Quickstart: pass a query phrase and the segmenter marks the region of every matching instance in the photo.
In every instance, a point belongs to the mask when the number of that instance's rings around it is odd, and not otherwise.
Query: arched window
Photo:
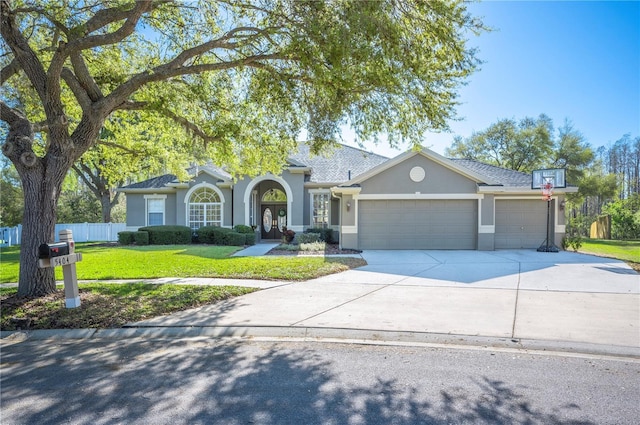
[[[194,191],[189,198],[189,225],[191,229],[195,230],[203,226],[222,226],[222,204],[219,195],[212,189],[208,187],[203,187]]]
[[[263,194],[262,201],[263,203],[272,202],[286,202],[287,200],[286,194],[281,190],[279,189],[270,189]]]

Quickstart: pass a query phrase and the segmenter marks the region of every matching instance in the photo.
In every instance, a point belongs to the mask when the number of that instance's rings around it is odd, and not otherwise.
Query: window
[[[222,204],[219,196],[211,187],[201,187],[193,192],[189,199],[188,211],[189,213],[189,225],[191,229],[195,230],[203,226],[222,226]]]
[[[328,227],[330,220],[330,192],[316,192],[312,193],[311,218],[311,227]]]
[[[145,196],[146,206],[146,226],[161,225],[165,225],[165,202],[166,196],[150,195]]]

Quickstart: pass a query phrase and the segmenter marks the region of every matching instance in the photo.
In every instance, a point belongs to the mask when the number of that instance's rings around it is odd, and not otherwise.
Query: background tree
[[[82,155],[96,144],[106,120],[117,111],[150,111],[183,123],[203,144],[197,147],[233,173],[280,172],[302,129],[306,129],[315,152],[331,141],[342,123],[348,122],[360,139],[371,139],[384,132],[391,143],[419,144],[426,130],[443,130],[454,113],[457,86],[476,68],[475,52],[466,47],[467,31],[479,32],[483,25],[468,14],[462,1],[297,1],[283,0],[261,1],[229,0],[189,2],[158,0],[84,2],[68,0],[55,2],[0,0],[0,32],[4,41],[0,82],[9,88],[7,98],[0,102],[0,118],[9,129],[2,150],[15,166],[22,183],[25,204],[18,294],[37,296],[55,291],[54,270],[37,268],[37,245],[53,238],[57,205],[65,175]],[[20,82],[26,79],[38,102],[35,110],[20,110]],[[183,109],[173,109],[172,101],[185,95],[201,99]],[[115,66],[91,67],[91,62],[109,53]],[[191,87],[208,86],[216,96],[205,98]],[[70,102],[62,93],[68,89],[72,94]]]
[[[573,126],[569,120],[565,120],[564,125],[558,129],[558,139],[555,144],[551,157],[552,160],[547,164],[554,168],[563,168],[567,170],[567,180],[572,183],[578,185],[595,158],[594,152],[591,147],[585,140],[583,135],[577,130]]]
[[[22,222],[22,216],[24,208],[23,195],[19,177],[13,166],[5,159],[0,159],[0,227],[14,227]]]
[[[553,148],[553,125],[551,119],[542,113],[537,119],[526,117],[517,122],[513,119],[502,119],[483,131],[475,132],[468,138],[455,137],[452,146],[445,150],[445,156],[472,159],[482,162],[517,171],[530,172],[548,162]]]

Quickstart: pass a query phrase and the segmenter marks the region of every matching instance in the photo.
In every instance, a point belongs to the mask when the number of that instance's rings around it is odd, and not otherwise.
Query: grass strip
[[[164,284],[158,285],[141,283],[125,284],[93,283],[79,285],[81,306],[73,309],[66,309],[64,293],[60,287],[56,293],[40,298],[16,297],[17,288],[0,288],[0,303],[2,307],[0,314],[0,330],[66,329],[95,328],[101,329],[122,327],[126,323],[143,320],[217,302],[249,293],[257,289],[252,288],[229,286],[209,286]]]
[[[366,264],[361,258],[285,257],[228,257],[240,248],[205,245],[162,246],[104,246],[88,244],[79,244],[75,251],[83,253],[83,260],[77,264],[77,276],[82,280],[145,279],[168,277],[196,277],[289,280],[293,281],[306,280],[362,266]],[[0,283],[18,282],[19,269],[19,247],[0,248]],[[55,272],[57,280],[62,280],[62,268],[58,267]]]

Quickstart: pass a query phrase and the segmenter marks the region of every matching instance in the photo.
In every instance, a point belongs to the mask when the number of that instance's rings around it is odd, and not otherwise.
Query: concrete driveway
[[[452,335],[523,340],[538,340],[640,348],[640,275],[623,262],[570,252],[544,253],[529,250],[487,251],[366,251],[362,255],[369,264],[365,267],[305,282],[288,284],[264,290],[218,304],[133,324],[137,327],[172,326],[191,326],[231,330],[236,335],[280,334],[269,336],[331,335],[344,338],[354,334],[377,338],[393,338],[398,335]]]

